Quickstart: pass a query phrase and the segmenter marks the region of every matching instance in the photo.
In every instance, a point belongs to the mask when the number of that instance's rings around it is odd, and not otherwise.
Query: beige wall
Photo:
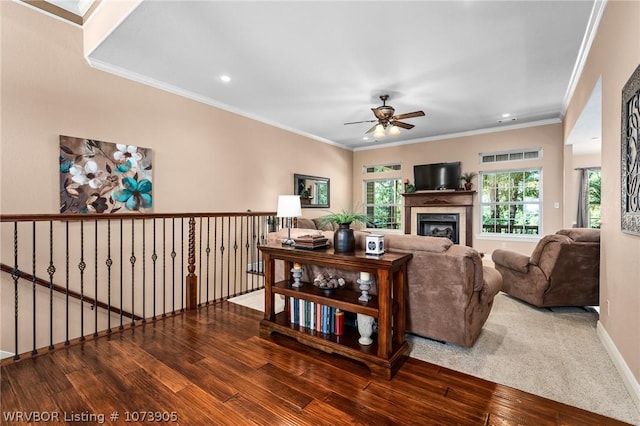
[[[639,402],[640,359],[640,237],[621,232],[620,136],[621,124],[621,91],[627,80],[640,63],[640,2],[609,1],[607,5],[589,56],[566,115],[564,134],[568,136],[576,122],[598,78],[602,78],[602,240],[601,263],[601,324],[635,378],[636,393],[635,397]]]
[[[505,170],[532,167],[542,167],[544,203],[543,212],[543,234],[555,232],[562,227],[562,193],[563,163],[562,124],[550,124],[540,126],[508,130],[490,133],[369,150],[356,151],[354,155],[353,180],[354,199],[363,201],[363,180],[380,177],[376,175],[363,175],[361,167],[381,164],[402,163],[402,171],[398,173],[399,178],[408,178],[413,183],[413,166],[417,164],[457,161],[462,161],[462,172],[475,171]],[[474,240],[472,245],[479,251],[490,253],[497,248],[504,248],[530,254],[538,240],[519,241],[506,239],[491,239],[479,236],[480,220],[478,205],[478,194],[474,202],[473,225]],[[481,165],[479,161],[479,153],[503,151],[542,147],[543,155],[542,160],[509,162]],[[477,189],[477,176],[474,180],[474,189]],[[552,206],[557,200],[559,208]]]
[[[200,103],[91,68],[83,57],[82,29],[13,2],[0,2],[2,17],[2,83],[1,200],[3,213],[55,213],[59,211],[58,155],[60,134],[142,146],[154,150],[154,212],[276,210],[278,194],[291,194],[293,190],[293,173],[300,173],[331,178],[331,208],[351,205],[352,152],[304,137]],[[318,209],[303,209],[304,216],[323,214]]]

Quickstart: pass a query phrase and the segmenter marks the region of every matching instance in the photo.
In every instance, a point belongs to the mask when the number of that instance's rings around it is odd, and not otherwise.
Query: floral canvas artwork
[[[66,136],[60,135],[60,213],[114,213],[149,212],[153,206],[152,183],[152,153],[151,149],[141,147]]]

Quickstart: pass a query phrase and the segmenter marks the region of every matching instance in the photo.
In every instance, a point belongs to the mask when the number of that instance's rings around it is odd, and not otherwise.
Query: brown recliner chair
[[[538,307],[571,306],[592,306],[599,305],[600,239],[600,230],[584,228],[562,229],[555,234],[542,237],[530,257],[514,252],[500,249],[493,252],[492,257],[496,269],[502,274],[503,280],[502,291],[508,294]]]

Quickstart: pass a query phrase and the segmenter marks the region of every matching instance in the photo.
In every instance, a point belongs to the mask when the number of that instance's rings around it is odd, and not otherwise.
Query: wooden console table
[[[266,338],[275,332],[295,338],[301,343],[331,353],[336,353],[363,363],[368,366],[372,373],[390,379],[408,357],[409,347],[405,339],[405,286],[407,263],[413,256],[409,253],[386,253],[381,256],[370,256],[361,251],[351,254],[335,254],[333,249],[315,250],[304,250],[269,244],[259,247],[263,254],[265,267],[265,311],[264,318],[260,323],[260,336]],[[346,326],[344,335],[325,334],[290,322],[288,314],[290,297],[317,303],[340,309],[344,311],[363,314],[376,318],[378,322],[378,332],[373,337],[373,344],[364,346],[358,343],[358,332]],[[369,302],[361,302],[357,300],[361,293],[350,289],[339,289],[334,294],[326,295],[309,282],[298,288],[291,287],[293,280],[289,272],[294,263],[312,264],[354,271],[369,272],[376,280],[378,292]],[[283,260],[286,279],[275,283],[275,259]],[[275,294],[285,295],[285,311],[279,314],[275,313]]]

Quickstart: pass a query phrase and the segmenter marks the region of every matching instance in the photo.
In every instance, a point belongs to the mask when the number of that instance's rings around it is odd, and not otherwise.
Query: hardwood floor
[[[276,335],[269,340],[258,338],[258,325],[262,313],[231,303],[225,302],[159,321],[138,326],[33,358],[2,365],[1,388],[2,424],[27,424],[26,416],[58,416],[58,421],[113,424],[160,424],[164,422],[140,421],[151,412],[157,419],[184,425],[231,425],[252,424],[339,425],[348,424],[387,425],[392,424],[423,425],[620,425],[625,423],[410,358],[391,381],[371,376],[366,367],[343,358],[303,346],[291,339]],[[23,422],[9,422],[9,415],[22,416]]]

